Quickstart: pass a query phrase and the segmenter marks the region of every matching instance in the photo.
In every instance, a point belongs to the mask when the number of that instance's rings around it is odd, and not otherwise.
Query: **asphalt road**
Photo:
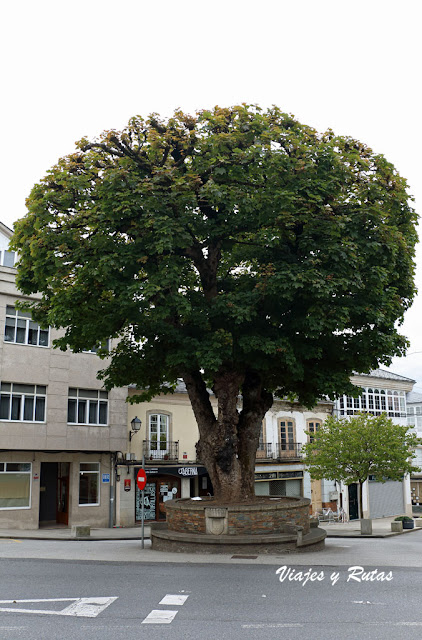
[[[161,640],[272,639],[277,638],[327,640],[342,638],[346,640],[375,639],[420,638],[422,623],[422,568],[365,565],[365,572],[345,566],[296,564],[297,556],[291,556],[288,563],[285,558],[273,564],[221,564],[216,562],[205,564],[130,562],[125,563],[79,560],[70,561],[15,558],[2,558],[0,562],[0,638],[6,640],[47,640],[61,638],[76,640]],[[19,608],[31,612],[17,612]],[[39,602],[21,602],[34,599]]]

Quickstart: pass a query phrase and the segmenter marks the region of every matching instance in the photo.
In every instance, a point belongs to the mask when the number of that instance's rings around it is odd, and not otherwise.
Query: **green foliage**
[[[362,483],[372,474],[377,481],[384,482],[389,479],[394,480],[402,480],[404,474],[418,472],[419,468],[412,465],[412,460],[415,456],[413,449],[422,442],[404,426],[396,425],[384,414],[377,416],[362,413],[347,420],[330,416],[317,432],[312,441],[303,446],[304,462],[309,469],[311,477],[315,479],[323,478],[340,481],[348,485],[354,483]]]
[[[103,376],[108,387],[133,383],[153,394],[167,390],[186,371],[199,373],[209,385],[220,371],[254,372],[267,390],[282,396],[292,393],[310,407],[321,394],[354,393],[348,377],[354,370],[366,372],[404,352],[407,342],[396,330],[415,293],[413,281],[416,215],[410,206],[405,181],[387,160],[353,138],[318,133],[275,107],[265,112],[253,105],[200,111],[195,118],[178,111],[166,122],[154,114],[147,119],[133,117],[124,132],[106,131],[97,141],[80,140],[74,153],[61,159],[32,190],[27,202],[28,214],[16,224],[12,247],[19,252],[18,286],[26,294],[42,292],[41,302],[32,304],[33,317],[44,324],[66,328],[64,337],[56,341],[60,348],[82,349],[108,338],[120,338]]]
[[[411,517],[407,516],[399,516],[394,519],[395,521],[408,522],[409,522],[413,520]]]

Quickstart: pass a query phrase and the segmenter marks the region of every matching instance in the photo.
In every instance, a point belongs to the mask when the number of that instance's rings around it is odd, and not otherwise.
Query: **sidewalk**
[[[81,540],[88,541],[111,540],[141,540],[141,526],[133,527],[97,528],[91,528],[91,537],[77,538],[73,536],[70,528],[61,527],[43,528],[35,530],[11,529],[0,529],[0,538],[11,538],[43,540]],[[335,523],[322,522],[319,527],[327,531],[327,538],[383,538],[401,535],[401,534],[391,532],[391,523],[395,517],[388,517],[373,520],[373,531],[372,536],[361,536],[360,531],[360,520],[343,523],[333,522]],[[144,531],[145,540],[150,538],[150,526],[145,524]],[[416,528],[402,531],[405,534],[422,530],[422,528]]]
[[[395,520],[395,516],[390,517],[373,519],[372,524],[372,535],[360,535],[360,521],[358,520],[343,523],[339,522],[321,522],[319,526],[327,531],[327,538],[383,538],[401,535],[401,533],[396,533],[391,531],[391,522]],[[416,524],[413,529],[407,530],[403,530],[403,534],[405,534],[417,531],[422,531],[422,528],[416,527]]]
[[[61,527],[42,528],[34,530],[14,529],[0,529],[0,538],[11,538],[41,540],[81,540],[88,541],[111,540],[140,540],[142,533],[141,525],[136,527],[91,528],[90,537],[77,538],[72,535],[71,528]],[[150,539],[150,525],[144,526],[144,539]]]

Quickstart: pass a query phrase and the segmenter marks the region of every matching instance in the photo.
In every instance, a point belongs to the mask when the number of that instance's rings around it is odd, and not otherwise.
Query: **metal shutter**
[[[376,482],[369,482],[369,496],[370,518],[379,518],[404,514],[404,506],[403,483],[395,481],[388,481],[384,483]]]

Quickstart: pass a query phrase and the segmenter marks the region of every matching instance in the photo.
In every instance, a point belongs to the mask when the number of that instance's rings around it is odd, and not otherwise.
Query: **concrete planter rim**
[[[193,500],[190,498],[177,498],[166,503],[166,509],[180,509],[192,511],[201,511],[210,508],[217,508],[226,509],[230,512],[261,511],[266,511],[270,512],[287,510],[293,507],[297,508],[302,507],[309,506],[310,499],[302,497],[275,497],[268,503],[268,497],[263,496],[265,502],[223,503],[214,503],[213,499],[207,497],[199,501]]]

